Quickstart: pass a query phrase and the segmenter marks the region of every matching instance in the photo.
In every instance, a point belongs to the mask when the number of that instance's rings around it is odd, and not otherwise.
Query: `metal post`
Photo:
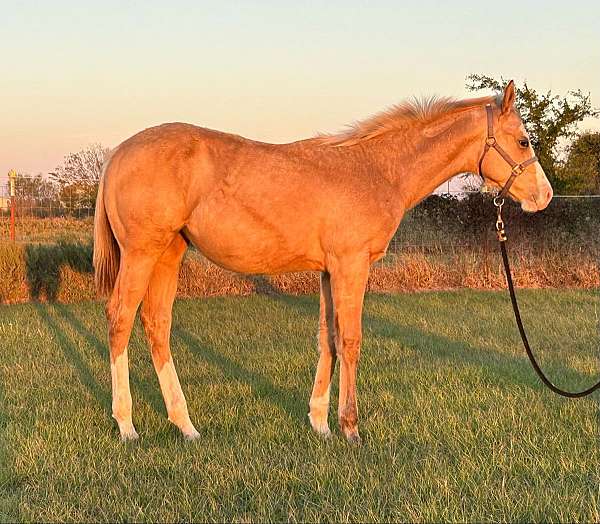
[[[9,176],[10,190],[10,240],[14,242],[15,240],[15,209],[16,205],[15,190],[15,185],[17,174],[15,170],[11,170],[8,175]]]

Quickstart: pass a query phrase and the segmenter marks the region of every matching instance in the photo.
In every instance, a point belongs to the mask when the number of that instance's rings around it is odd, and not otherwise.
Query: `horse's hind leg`
[[[107,304],[106,310],[109,326],[109,340],[113,397],[112,406],[113,416],[117,422],[122,440],[132,440],[138,437],[132,422],[132,401],[129,383],[129,371],[127,346],[137,309],[146,291],[155,260],[139,251],[122,253],[119,270],[114,289]]]
[[[330,277],[329,273],[323,272],[321,276],[320,299],[320,312],[318,342],[319,356],[314,383],[309,405],[310,409],[309,417],[311,425],[316,432],[326,437],[331,435],[328,424],[328,412],[329,408],[331,379],[335,368],[336,359],[333,317],[333,306]]]
[[[172,309],[177,287],[178,274],[180,263],[187,247],[186,241],[179,234],[163,254],[156,265],[152,274],[146,295],[141,308],[141,316],[151,349],[152,357],[167,410],[169,420],[179,428],[186,439],[193,439],[199,436],[189,417],[187,405],[172,358],[169,345],[172,315]]]

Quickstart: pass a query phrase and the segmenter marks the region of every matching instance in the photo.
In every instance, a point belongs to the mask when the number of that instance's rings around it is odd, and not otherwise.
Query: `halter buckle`
[[[499,242],[503,242],[507,241],[507,237],[505,231],[505,226],[502,217],[502,207],[504,204],[504,198],[495,197],[493,201],[495,206],[497,207],[497,213],[496,228],[497,238]]]
[[[507,241],[507,237],[505,232],[504,225],[502,222],[500,228],[497,223],[496,229],[497,227],[497,238],[499,242],[505,242]]]
[[[518,164],[512,168],[512,172],[516,175],[520,175],[524,170],[523,166],[520,164]]]
[[[506,236],[504,223],[501,216],[500,211],[497,218],[496,225],[497,238],[499,242],[503,242],[507,241],[507,236]]]
[[[491,136],[486,138],[486,145],[493,147],[496,143],[496,141],[495,137]]]

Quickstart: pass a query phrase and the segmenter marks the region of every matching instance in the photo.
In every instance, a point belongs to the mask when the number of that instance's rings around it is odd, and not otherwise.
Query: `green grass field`
[[[137,324],[130,347],[134,421],[142,439],[133,444],[121,444],[110,415],[110,378],[102,307],[99,303],[0,306],[0,521],[551,521],[600,521],[600,470],[598,398],[571,401],[552,395],[536,378],[520,347],[507,298],[503,293],[462,291],[398,295],[371,295],[366,299],[364,341],[359,378],[362,448],[349,447],[338,432],[326,442],[311,433],[306,414],[316,357],[317,297],[260,296],[178,301],[175,308],[173,351],[193,419],[202,436],[198,442],[186,443],[167,419],[142,331]],[[520,292],[526,321],[545,368],[563,387],[579,388],[590,384],[598,373],[600,296],[598,291],[551,291]],[[335,428],[335,404],[330,413]]]

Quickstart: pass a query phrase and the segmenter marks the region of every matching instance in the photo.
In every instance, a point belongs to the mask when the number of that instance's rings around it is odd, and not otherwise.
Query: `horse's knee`
[[[169,325],[170,319],[169,315],[162,313],[152,312],[144,308],[142,308],[140,316],[141,316],[142,323],[149,338],[157,338],[164,334]]]
[[[354,363],[358,361],[360,355],[361,337],[359,336],[343,336],[339,345],[338,353],[338,357],[345,362]]]

